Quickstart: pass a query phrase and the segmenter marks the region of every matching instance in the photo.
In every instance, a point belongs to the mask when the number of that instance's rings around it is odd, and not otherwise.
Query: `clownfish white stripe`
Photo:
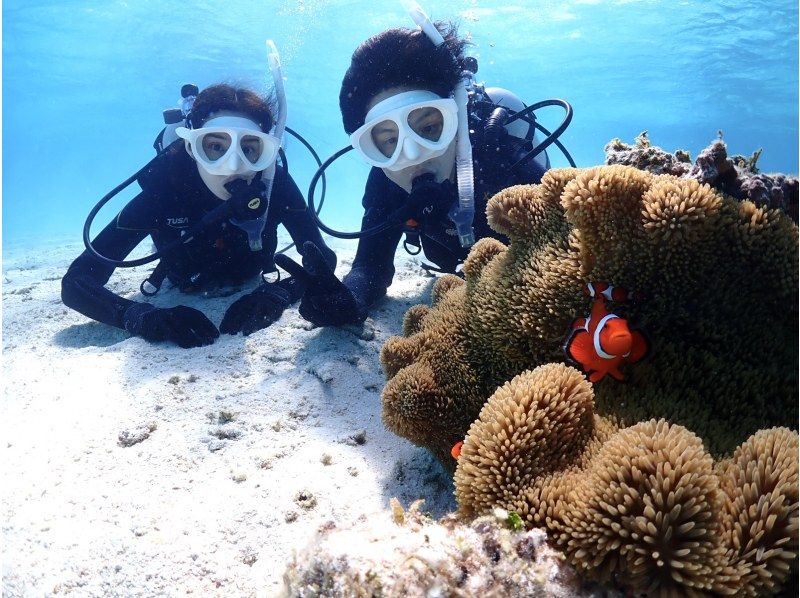
[[[617,356],[606,353],[602,348],[600,342],[600,334],[604,327],[607,321],[617,318],[619,317],[613,314],[608,314],[601,319],[593,335],[593,342],[595,351],[599,357],[609,360],[613,359]]]
[[[588,282],[585,287],[590,298],[597,299],[600,294],[607,300],[610,301],[623,302],[627,301],[629,297],[629,293],[625,288],[607,284],[608,283],[596,283]]]

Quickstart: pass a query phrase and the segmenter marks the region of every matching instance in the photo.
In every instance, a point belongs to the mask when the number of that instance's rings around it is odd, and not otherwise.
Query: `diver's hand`
[[[171,341],[183,348],[197,347],[213,343],[215,339],[219,337],[219,332],[212,322],[200,311],[190,307],[181,305],[170,308],[159,308],[147,303],[136,303],[125,311],[123,318],[123,323],[126,330],[132,334],[153,342]]]
[[[436,182],[431,175],[424,175],[414,180],[413,187],[405,206],[406,219],[412,219],[419,223],[443,221],[447,218],[449,211],[458,198],[455,185],[451,181],[446,180],[440,183]]]
[[[234,334],[241,332],[246,336],[256,331],[267,327],[279,319],[283,311],[289,306],[289,292],[275,284],[264,283],[252,292],[243,296],[230,305],[224,316],[219,329],[221,333]]]
[[[318,326],[339,326],[349,324],[357,324],[363,321],[365,316],[361,314],[357,303],[351,292],[336,276],[325,260],[319,248],[313,243],[307,241],[303,247],[303,266],[298,264],[283,254],[276,255],[274,259],[277,264],[305,286],[299,309],[300,316]]]

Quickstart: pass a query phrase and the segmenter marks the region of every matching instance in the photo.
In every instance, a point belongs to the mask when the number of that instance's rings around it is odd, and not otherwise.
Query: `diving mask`
[[[236,116],[221,116],[207,120],[203,127],[195,129],[180,127],[176,128],[176,134],[185,140],[188,149],[201,167],[211,175],[231,175],[262,171],[271,166],[276,160],[281,141],[276,137],[261,131],[257,124],[249,119]]]
[[[383,100],[371,108],[365,118],[365,123],[350,136],[351,144],[370,165],[394,171],[398,171],[442,155],[455,137],[458,124],[458,110],[456,102],[451,98],[442,98],[433,92],[425,90],[414,90],[399,93]]]

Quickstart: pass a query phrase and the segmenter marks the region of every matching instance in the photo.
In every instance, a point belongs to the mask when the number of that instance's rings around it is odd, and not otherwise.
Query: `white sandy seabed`
[[[305,547],[315,530],[330,519],[344,525],[362,515],[384,510],[396,495],[404,505],[420,497],[435,516],[455,508],[450,479],[427,452],[388,432],[380,421],[380,395],[384,382],[378,354],[385,339],[400,332],[403,314],[409,306],[429,300],[433,279],[425,276],[417,260],[398,251],[394,283],[363,328],[312,329],[291,306],[277,323],[248,337],[224,335],[211,346],[187,350],[165,344],[151,344],[69,310],[60,302],[60,278],[83,247],[73,242],[31,250],[13,249],[3,254],[2,452],[3,596],[187,596],[273,596],[282,589],[282,574],[293,551]],[[184,304],[200,309],[218,325],[227,306],[256,282],[227,296],[184,295],[166,286],[151,302],[161,306]],[[138,289],[149,269],[116,270],[108,288],[128,298],[141,299]],[[355,244],[335,241],[339,276],[350,270]]]

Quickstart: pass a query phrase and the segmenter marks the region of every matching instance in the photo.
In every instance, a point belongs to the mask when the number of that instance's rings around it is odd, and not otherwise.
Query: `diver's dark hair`
[[[273,125],[274,120],[273,115],[272,100],[261,96],[247,88],[234,86],[224,83],[220,83],[205,88],[198,95],[194,103],[189,116],[189,123],[192,128],[199,128],[215,113],[222,111],[228,111],[237,112],[245,115],[257,123],[263,132],[269,132]]]
[[[368,103],[375,95],[392,87],[407,86],[431,91],[443,97],[448,97],[461,78],[464,51],[469,42],[458,37],[455,24],[437,21],[435,25],[446,41],[437,48],[421,29],[396,28],[390,29],[369,38],[358,47],[353,54],[350,66],[345,74],[339,96],[340,107],[345,131],[350,134],[363,125]]]

